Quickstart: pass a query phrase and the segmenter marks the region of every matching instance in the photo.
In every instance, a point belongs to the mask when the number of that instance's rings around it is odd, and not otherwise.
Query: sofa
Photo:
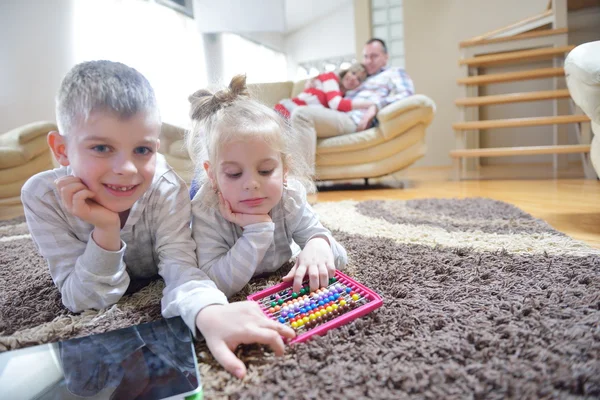
[[[600,67],[600,40],[579,45],[569,53],[564,63],[565,74],[568,89],[573,100],[591,120],[591,129],[593,137],[591,141],[590,159],[597,176],[600,176]]]
[[[0,219],[8,219],[22,214],[22,207],[20,199],[21,188],[28,178],[39,172],[53,168],[53,158],[47,144],[47,133],[57,129],[55,122],[45,121],[31,123],[11,130],[0,135]]]
[[[426,151],[425,138],[426,127],[432,122],[435,111],[435,103],[425,95],[415,95],[389,105],[380,110],[378,114],[379,126],[363,131],[317,140],[316,161],[316,180],[344,180],[373,178],[388,175],[408,167],[424,155]],[[184,146],[182,129],[165,124],[161,139],[161,150],[175,169],[189,182],[193,173],[192,166]],[[304,89],[304,81],[250,84],[249,91],[254,98],[271,107],[284,98],[294,97]]]

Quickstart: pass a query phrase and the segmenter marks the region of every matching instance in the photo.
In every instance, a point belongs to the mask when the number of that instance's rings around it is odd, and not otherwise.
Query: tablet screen
[[[0,353],[0,392],[2,398],[47,400],[54,399],[149,399],[182,398],[201,391],[199,373],[191,333],[181,318],[177,317],[152,322],[100,334]]]

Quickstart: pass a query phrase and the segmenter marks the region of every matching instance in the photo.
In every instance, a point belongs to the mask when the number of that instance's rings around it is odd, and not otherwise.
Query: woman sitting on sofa
[[[273,108],[288,120],[294,108],[302,106],[313,106],[324,107],[343,112],[347,112],[356,109],[365,109],[374,104],[373,102],[359,99],[353,100],[342,98],[347,91],[356,89],[367,77],[365,66],[359,63],[355,63],[349,68],[338,73],[334,72],[329,72],[321,74],[311,80],[311,84],[295,98],[282,100]]]

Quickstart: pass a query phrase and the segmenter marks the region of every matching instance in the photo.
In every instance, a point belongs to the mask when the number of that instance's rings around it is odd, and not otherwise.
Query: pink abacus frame
[[[336,328],[350,322],[359,317],[363,316],[381,306],[383,302],[381,298],[378,294],[339,271],[336,270],[335,276],[340,283],[350,287],[360,295],[368,300],[368,302],[333,319],[297,336],[288,342],[290,344],[307,341],[313,335],[317,334],[322,335],[331,329]],[[292,286],[292,282],[284,282],[248,296],[247,299],[258,303],[264,314],[273,319],[274,319],[267,310],[260,302],[259,300]]]

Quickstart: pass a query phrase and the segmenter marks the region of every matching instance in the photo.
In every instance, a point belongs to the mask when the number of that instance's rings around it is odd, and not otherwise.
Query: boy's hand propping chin
[[[222,194],[218,192],[219,204],[219,209],[223,217],[230,222],[234,223],[238,225],[243,228],[248,225],[264,222],[272,222],[271,217],[267,214],[249,214],[237,213],[233,211],[229,202],[223,198]]]
[[[220,305],[213,305],[206,307],[199,312],[196,318],[196,325],[205,339],[209,349],[217,361],[229,372],[240,379],[246,375],[246,368],[243,362],[237,358],[233,352],[240,344],[258,343],[268,345],[278,357],[284,354],[284,344],[281,336],[294,339],[295,331],[289,327],[268,318],[264,315],[256,303],[248,301]]]
[[[293,280],[293,291],[298,293],[301,288],[305,276],[308,275],[309,279],[310,290],[313,291],[321,287],[328,287],[329,279],[335,275],[335,266],[333,253],[328,240],[323,237],[314,237],[306,243],[304,248],[297,257],[294,267],[289,272],[282,280],[286,282]]]
[[[55,183],[59,192],[61,201],[69,213],[94,226],[93,240],[101,247],[110,251],[118,251],[121,245],[120,238],[120,219],[118,213],[111,211],[97,203],[93,199],[95,195],[78,177],[72,176],[65,176],[56,180]]]

